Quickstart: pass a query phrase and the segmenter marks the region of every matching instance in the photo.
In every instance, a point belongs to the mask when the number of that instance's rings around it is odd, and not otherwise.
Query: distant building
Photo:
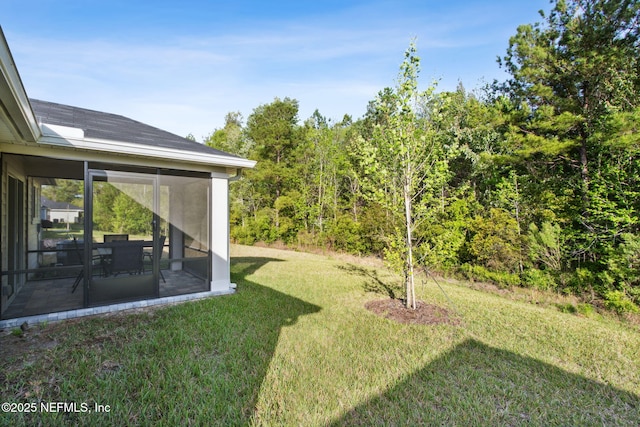
[[[47,197],[41,197],[41,219],[44,220],[50,221],[54,224],[59,223],[82,223],[84,216],[84,209],[68,202],[56,202],[46,198]]]

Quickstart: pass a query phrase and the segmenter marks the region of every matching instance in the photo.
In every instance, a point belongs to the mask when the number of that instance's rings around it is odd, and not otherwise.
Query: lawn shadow
[[[254,423],[257,401],[283,329],[296,324],[300,317],[318,312],[322,308],[261,284],[252,274],[269,263],[285,261],[263,257],[231,258],[231,278],[238,285],[236,294],[206,299],[145,312],[113,315],[54,325],[43,329],[43,336],[56,336],[59,344],[27,369],[20,366],[20,371],[9,376],[0,363],[0,375],[4,388],[0,387],[0,397],[4,401],[35,402],[36,398],[44,402],[93,402],[110,405],[109,413],[59,412],[0,413],[0,425],[248,425]]]
[[[546,363],[511,352],[494,348],[476,340],[468,339],[423,368],[383,393],[352,409],[331,425],[336,426],[371,425],[507,425],[638,425],[640,418],[640,396],[568,372]]]
[[[364,292],[371,292],[385,295],[395,300],[401,292],[401,288],[397,284],[391,284],[384,281],[379,277],[378,270],[374,269],[368,269],[364,267],[351,264],[347,264],[345,265],[339,265],[337,268],[353,275],[361,277],[365,279],[363,286]]]
[[[286,262],[280,259],[267,257],[253,257],[249,256],[247,257],[231,257],[232,271],[232,280],[235,279],[245,280],[246,277],[254,273],[266,264],[276,262]]]
[[[239,310],[234,315],[235,326],[229,332],[228,339],[234,342],[235,355],[230,354],[234,368],[239,359],[243,362],[240,368],[232,370],[231,375],[237,375],[237,378],[230,378],[229,384],[236,384],[236,388],[223,398],[228,400],[229,415],[236,411],[241,416],[222,417],[218,416],[216,422],[221,422],[226,425],[233,424],[248,424],[252,423],[259,394],[266,374],[276,349],[283,328],[294,325],[300,317],[319,312],[321,307],[291,296],[247,278],[268,263],[287,262],[282,260],[268,257],[232,257],[231,280],[237,284],[237,292],[234,298],[234,306]],[[242,387],[238,388],[237,384],[245,384],[246,388]]]

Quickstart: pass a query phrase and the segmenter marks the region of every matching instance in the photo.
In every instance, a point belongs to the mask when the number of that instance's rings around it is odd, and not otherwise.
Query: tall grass
[[[29,354],[2,357],[0,376],[2,402],[58,401],[110,405],[110,413],[0,414],[0,424],[89,425],[513,425],[638,425],[640,420],[640,330],[608,317],[589,318],[510,299],[451,283],[441,283],[448,299],[432,281],[418,287],[420,299],[454,310],[461,317],[459,325],[404,325],[377,316],[364,309],[365,302],[385,296],[367,291],[398,279],[381,268],[368,265],[351,268],[343,259],[280,250],[237,246],[233,248],[232,279],[239,285],[237,294],[163,308],[151,312],[87,319],[31,329],[23,337],[5,336],[3,345],[36,338],[53,344]]]

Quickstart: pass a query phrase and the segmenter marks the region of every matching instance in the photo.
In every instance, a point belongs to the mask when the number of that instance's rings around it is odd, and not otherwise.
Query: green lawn
[[[0,413],[0,425],[58,425],[358,425],[613,425],[636,426],[640,424],[640,329],[607,316],[583,317],[450,283],[440,282],[462,319],[458,325],[403,325],[374,315],[363,308],[366,302],[385,297],[370,291],[376,277],[388,284],[396,280],[388,273],[366,264],[357,269],[341,258],[261,248],[233,246],[232,279],[239,285],[237,294],[143,312],[32,327],[21,337],[5,334],[0,351],[0,401],[17,403],[64,402],[110,405],[110,413],[43,413],[40,409],[34,414]],[[417,287],[420,299],[451,309],[450,302],[433,282]],[[28,348],[20,355],[7,350],[8,344]]]

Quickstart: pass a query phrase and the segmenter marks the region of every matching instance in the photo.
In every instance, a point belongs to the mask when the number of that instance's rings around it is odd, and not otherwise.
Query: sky
[[[436,81],[438,91],[454,90],[460,82],[470,92],[496,79],[502,81],[508,77],[495,60],[504,54],[519,25],[542,21],[538,11],[551,9],[549,0],[388,0],[360,1],[338,0],[295,1],[117,0],[0,0],[0,22],[28,96],[37,99],[122,115],[182,136],[192,134],[199,142],[224,125],[226,113],[239,111],[246,120],[257,107],[287,97],[298,100],[300,122],[310,117],[316,109],[335,123],[348,113],[354,120],[363,116],[368,103],[385,87],[394,87],[405,50],[414,39],[421,59],[420,85],[425,87]]]

